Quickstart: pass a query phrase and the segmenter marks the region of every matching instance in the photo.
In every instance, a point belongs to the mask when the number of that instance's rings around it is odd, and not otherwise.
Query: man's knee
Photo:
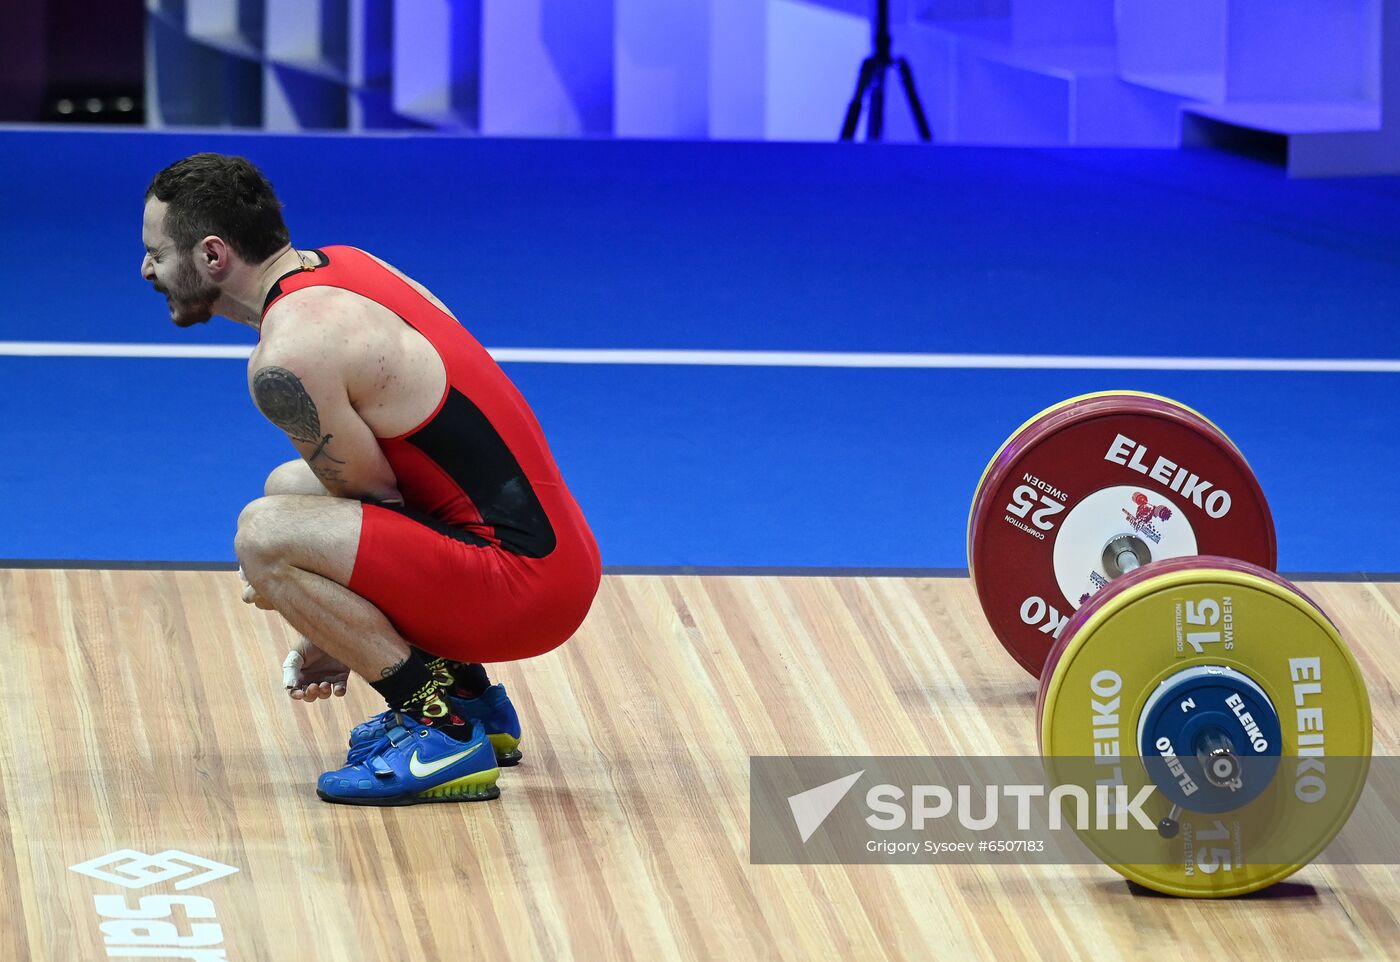
[[[254,585],[275,577],[293,567],[317,573],[347,585],[358,548],[361,529],[361,503],[349,499],[276,495],[257,499],[247,505],[239,515],[234,549],[246,576]]]
[[[304,460],[294,459],[278,466],[269,475],[265,483],[264,492],[265,496],[286,495],[327,495],[331,494],[318,479]]]
[[[287,542],[285,517],[278,496],[258,498],[245,507],[239,515],[235,540],[235,553],[246,574],[256,571],[278,560]]]

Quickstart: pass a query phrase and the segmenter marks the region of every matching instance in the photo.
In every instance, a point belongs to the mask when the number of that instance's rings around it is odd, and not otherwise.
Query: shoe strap
[[[388,728],[384,737],[388,739],[392,746],[396,747],[411,739],[412,735],[404,725],[400,723]]]

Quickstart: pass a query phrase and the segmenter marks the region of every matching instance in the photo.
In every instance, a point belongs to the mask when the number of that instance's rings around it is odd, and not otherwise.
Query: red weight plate
[[[1259,484],[1241,453],[1220,430],[1198,413],[1165,398],[1125,393],[1094,395],[1052,408],[1025,426],[1005,444],[989,468],[973,505],[969,535],[969,566],[982,607],[996,636],[1021,665],[1037,677],[1065,622],[1080,605],[1122,572],[1116,565],[1206,554],[1232,557],[1271,569],[1277,564],[1273,520]]]

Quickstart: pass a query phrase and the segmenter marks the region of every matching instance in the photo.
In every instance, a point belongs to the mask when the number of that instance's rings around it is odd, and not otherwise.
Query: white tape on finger
[[[284,687],[289,690],[298,687],[299,676],[304,662],[303,654],[294,650],[289,652],[282,666]]]

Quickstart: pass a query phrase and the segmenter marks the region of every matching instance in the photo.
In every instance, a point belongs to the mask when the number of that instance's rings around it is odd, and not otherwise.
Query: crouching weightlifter
[[[389,709],[352,729],[346,765],[320,775],[317,792],[326,801],[380,806],[496,798],[499,767],[519,761],[520,723],[502,685],[491,684],[482,663],[531,658],[558,647],[582,624],[600,583],[599,554],[588,525],[560,474],[531,409],[494,360],[430,291],[374,256],[354,247],[294,248],[271,183],[244,158],[201,152],[159,171],[145,194],[141,275],[167,298],[172,322],[184,328],[221,315],[254,328],[260,337],[247,366],[250,394],[261,412],[286,433],[301,456],[271,472],[263,496],[243,508],[234,547],[246,582],[244,600],[281,614],[301,636],[283,667],[290,698],[309,702],[345,693],[349,672],[357,673],[383,696]]]

